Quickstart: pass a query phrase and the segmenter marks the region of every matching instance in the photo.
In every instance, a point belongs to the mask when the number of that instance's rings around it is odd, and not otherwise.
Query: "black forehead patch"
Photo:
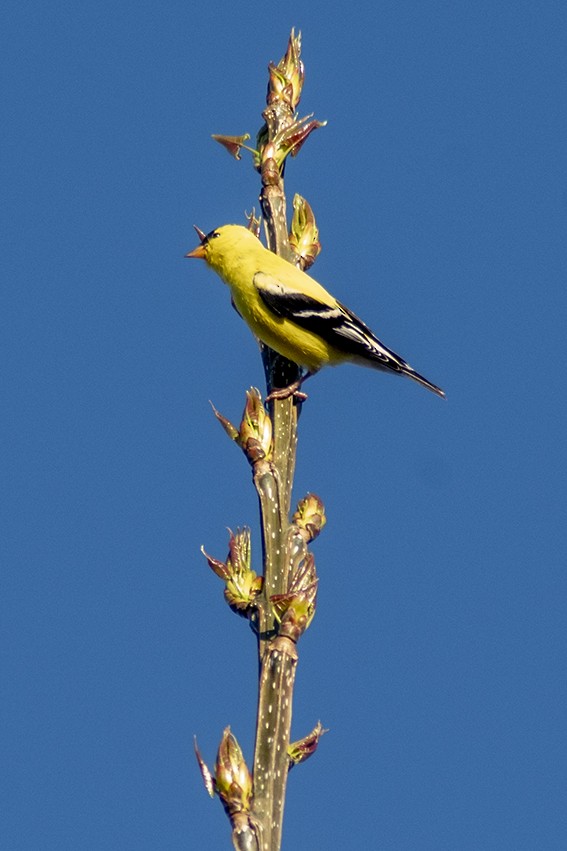
[[[204,245],[209,243],[212,239],[217,237],[221,235],[220,234],[218,230],[213,230],[206,235],[203,241]]]

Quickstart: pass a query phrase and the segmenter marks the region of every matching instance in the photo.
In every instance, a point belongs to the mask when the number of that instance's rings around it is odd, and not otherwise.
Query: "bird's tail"
[[[408,364],[406,368],[402,368],[401,372],[433,392],[442,398],[446,398],[445,392],[440,388],[412,369]]]
[[[351,360],[376,369],[406,375],[422,385],[440,397],[445,399],[445,394],[443,390],[418,373],[402,358],[393,351],[385,346],[359,318],[341,303],[337,302],[337,306],[341,313],[341,322],[335,323],[332,327],[334,332],[333,343],[349,354]]]
[[[445,392],[439,387],[431,382],[415,370],[402,358],[394,352],[383,345],[374,335],[370,335],[368,349],[363,363],[381,371],[390,371],[398,374],[407,376],[436,394],[441,398],[445,398]]]

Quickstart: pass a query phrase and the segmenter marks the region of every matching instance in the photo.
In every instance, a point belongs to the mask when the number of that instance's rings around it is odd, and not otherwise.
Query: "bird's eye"
[[[208,244],[212,239],[217,237],[221,234],[217,231],[210,231],[205,237],[203,241],[203,244]]]

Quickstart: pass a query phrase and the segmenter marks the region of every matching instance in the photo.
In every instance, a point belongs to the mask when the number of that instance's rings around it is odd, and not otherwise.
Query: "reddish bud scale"
[[[290,758],[290,768],[309,759],[314,754],[317,749],[320,737],[329,731],[322,727],[320,720],[314,729],[305,737],[297,741],[290,744],[288,751]]]
[[[240,151],[243,144],[250,139],[250,134],[244,134],[240,136],[232,136],[217,134],[212,134],[212,138],[224,147],[235,159],[240,160],[241,158]]]

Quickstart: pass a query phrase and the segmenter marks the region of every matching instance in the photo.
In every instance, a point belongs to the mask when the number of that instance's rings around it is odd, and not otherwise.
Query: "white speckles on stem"
[[[292,480],[295,462],[297,410],[292,399],[275,402],[271,410],[273,430],[273,452],[270,460],[254,480],[260,499],[265,561],[263,599],[265,607],[260,642],[262,668],[255,764],[258,791],[251,811],[261,825],[260,844],[264,851],[279,847],[285,786],[289,764],[287,755],[295,668],[290,672],[290,651],[285,641],[262,637],[278,633],[278,623],[270,603],[270,596],[286,593],[290,565],[286,555]],[[287,238],[288,231],[283,180],[272,185],[266,179],[262,187],[261,202],[266,221],[269,247],[292,261]],[[293,121],[293,111],[287,104],[280,103],[268,107],[264,114],[270,138]]]

